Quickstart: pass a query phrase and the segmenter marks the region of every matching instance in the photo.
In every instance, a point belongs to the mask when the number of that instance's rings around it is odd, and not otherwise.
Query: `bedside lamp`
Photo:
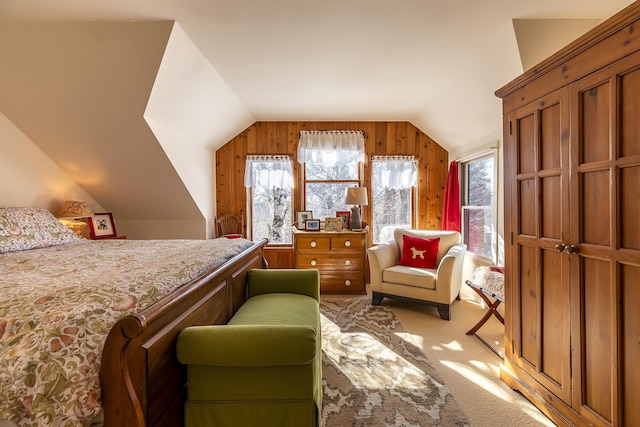
[[[91,217],[93,214],[87,203],[82,201],[66,201],[57,216],[58,219],[66,226],[72,230],[78,236],[82,236],[82,232],[87,225],[87,222],[82,219]]]
[[[348,205],[355,205],[351,208],[350,223],[350,228],[353,230],[358,230],[362,229],[361,215],[360,212],[360,206],[364,205],[368,205],[367,187],[350,187],[346,189],[344,203]]]

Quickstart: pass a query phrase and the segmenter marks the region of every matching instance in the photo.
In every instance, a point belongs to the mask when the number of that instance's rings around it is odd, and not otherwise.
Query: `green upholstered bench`
[[[179,336],[177,344],[177,355],[180,362],[187,365],[188,381],[188,394],[185,410],[185,426],[317,426],[321,424],[322,393],[322,351],[319,303],[319,272],[313,269],[301,270],[285,269],[263,270],[256,269],[249,272],[247,287],[247,300],[226,325],[195,326],[186,328]]]

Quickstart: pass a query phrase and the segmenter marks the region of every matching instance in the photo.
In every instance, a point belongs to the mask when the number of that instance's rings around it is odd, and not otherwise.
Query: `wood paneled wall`
[[[302,167],[297,161],[297,147],[301,130],[360,130],[364,132],[366,156],[364,168],[364,186],[370,188],[371,177],[370,160],[372,155],[415,155],[419,160],[418,189],[418,219],[417,228],[430,229],[437,229],[441,227],[442,204],[443,193],[448,170],[448,152],[439,145],[435,141],[408,122],[257,122],[216,151],[216,199],[218,215],[230,213],[247,217],[246,206],[246,194],[244,183],[245,155],[254,154],[285,154],[293,156],[296,185],[294,189],[294,211],[301,210]],[[365,206],[362,210],[363,220],[371,223],[371,210]]]

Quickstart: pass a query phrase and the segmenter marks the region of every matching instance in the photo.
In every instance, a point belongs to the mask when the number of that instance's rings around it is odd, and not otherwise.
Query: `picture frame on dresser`
[[[342,226],[343,222],[342,218],[335,217],[335,218],[330,217],[326,217],[324,221],[324,230],[327,232],[337,232],[342,230]]]
[[[112,213],[108,212],[102,213],[94,213],[92,217],[89,217],[90,237],[91,239],[95,239],[112,238],[117,236],[115,225]]]
[[[350,219],[350,211],[337,211],[336,213],[336,217],[341,218],[342,222],[342,229],[349,229]]]
[[[304,230],[306,226],[305,225],[305,220],[314,218],[313,217],[313,212],[311,211],[297,211],[296,214],[296,228],[300,230]]]
[[[309,231],[320,231],[320,220],[318,219],[305,219],[304,222],[304,230]]]

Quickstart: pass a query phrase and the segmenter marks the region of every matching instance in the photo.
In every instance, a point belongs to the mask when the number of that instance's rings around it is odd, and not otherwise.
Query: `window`
[[[374,243],[380,243],[393,239],[393,231],[397,228],[412,228],[414,205],[413,196],[413,189],[416,185],[417,163],[413,156],[373,156],[372,161],[372,230]]]
[[[304,199],[303,210],[312,211],[314,218],[322,219],[326,217],[335,217],[337,211],[349,210],[349,206],[345,205],[344,200],[346,188],[360,185],[361,179],[361,167],[364,157],[364,134],[359,131],[302,131],[298,151],[298,159],[304,166]]]
[[[490,154],[467,161],[462,163],[462,180],[463,184],[462,193],[462,231],[464,243],[467,244],[468,250],[496,261],[497,253],[496,226],[495,221],[496,189],[496,154]]]
[[[292,190],[293,185],[292,170],[292,159],[288,156],[247,156],[245,175],[245,185],[249,190],[250,194],[247,199],[250,204],[250,233],[252,240],[256,241],[266,237],[270,244],[290,244],[292,241],[291,226],[294,222],[292,210],[293,203]]]

